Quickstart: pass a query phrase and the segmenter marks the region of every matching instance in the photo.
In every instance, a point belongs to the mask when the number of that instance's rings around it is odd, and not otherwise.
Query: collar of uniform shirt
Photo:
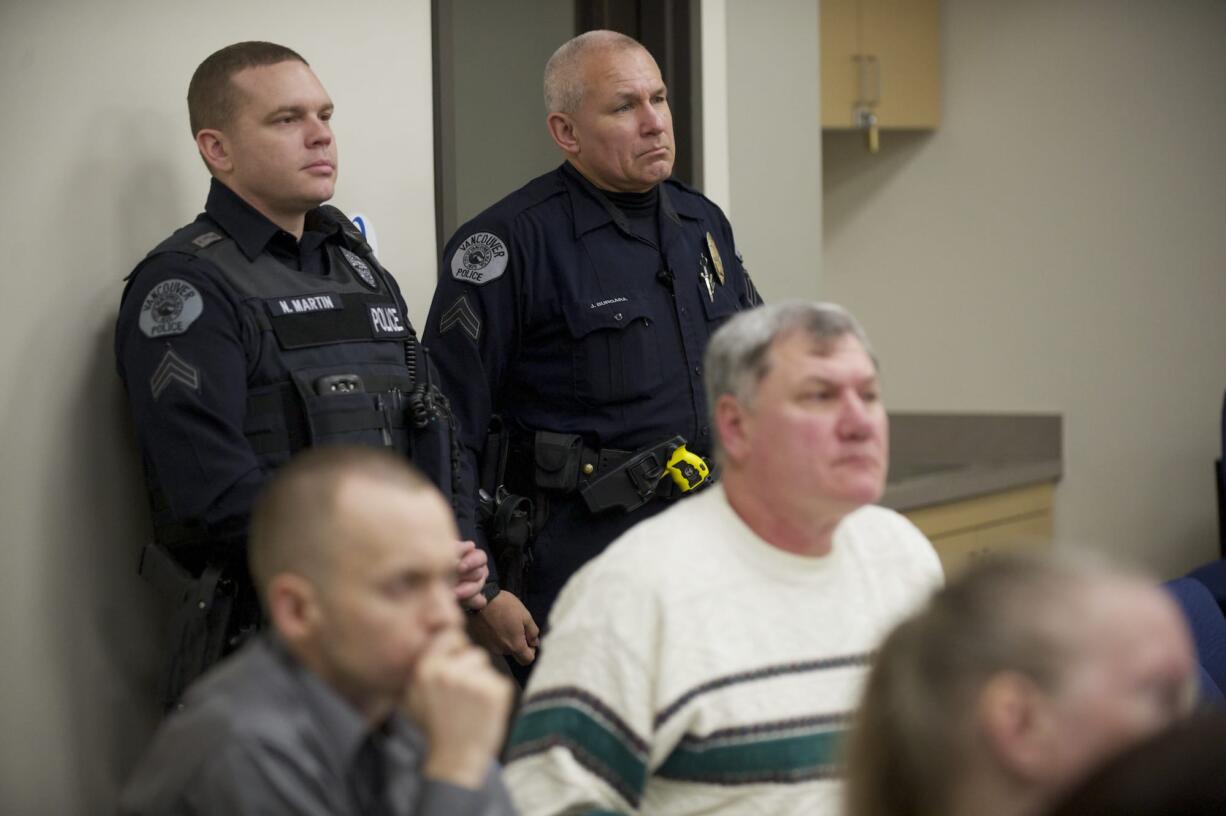
[[[213,178],[204,210],[237,244],[249,260],[254,260],[274,237],[282,230],[220,181]]]
[[[211,183],[205,211],[236,243],[247,258],[252,261],[267,248],[275,248],[278,256],[296,268],[315,267],[319,264],[304,264],[303,256],[316,252],[327,239],[339,232],[339,226],[334,224],[325,226],[308,215],[309,226],[299,241],[276,225],[221,182],[214,178]]]

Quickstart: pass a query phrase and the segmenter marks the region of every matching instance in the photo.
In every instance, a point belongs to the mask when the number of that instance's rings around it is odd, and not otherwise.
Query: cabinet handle
[[[858,67],[859,97],[855,106],[854,115],[857,127],[864,129],[866,133],[866,148],[872,154],[879,153],[879,130],[874,109],[880,99],[880,63],[874,55],[857,55],[852,56]],[[869,93],[869,80],[871,70],[873,93]]]
[[[866,148],[872,154],[877,154],[879,151],[879,129],[876,115],[869,107],[861,107],[857,113],[857,126],[865,130],[866,140]]]

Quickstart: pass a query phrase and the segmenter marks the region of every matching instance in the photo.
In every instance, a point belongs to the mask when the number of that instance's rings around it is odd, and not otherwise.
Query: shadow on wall
[[[115,373],[112,348],[113,318],[104,307],[114,300],[102,297],[85,379],[79,384],[78,405],[95,404],[101,423],[76,422],[68,425],[67,449],[76,452],[71,466],[88,476],[69,480],[62,503],[82,509],[96,535],[85,541],[69,535],[54,538],[63,551],[54,559],[64,570],[53,574],[63,584],[48,597],[71,598],[74,612],[71,632],[60,641],[59,662],[68,678],[73,747],[93,749],[97,755],[84,751],[75,756],[77,778],[96,791],[119,786],[135,764],[160,716],[156,702],[157,681],[163,655],[165,610],[136,572],[140,548],[149,535],[147,512],[125,398]]]
[[[85,328],[74,335],[79,348],[65,348],[60,354],[73,362],[63,370],[77,375],[54,406],[61,416],[44,418],[62,433],[50,451],[62,461],[47,463],[42,495],[55,497],[44,506],[40,529],[47,530],[45,609],[49,658],[59,677],[65,678],[63,762],[68,784],[76,790],[77,812],[105,812],[142,753],[160,717],[156,690],[164,657],[166,606],[137,574],[139,551],[150,535],[149,511],[126,396],[118,377],[113,348],[114,325],[125,277],[135,263],[176,224],[186,222],[197,209],[185,213],[179,179],[165,143],[157,141],[165,126],[131,112],[97,132],[107,135],[71,174],[59,200],[72,202],[68,219],[104,219],[89,233],[111,245],[90,247],[88,255],[101,260],[103,265],[73,271],[80,289],[74,309]],[[104,160],[101,155],[130,157],[128,162]]]
[[[882,131],[880,138],[880,152],[875,155],[869,153],[865,145],[865,136],[861,131],[824,130],[822,134],[823,233],[827,242],[838,235],[845,224],[853,220],[868,201],[872,200],[919,154],[935,135],[933,131],[915,130]]]

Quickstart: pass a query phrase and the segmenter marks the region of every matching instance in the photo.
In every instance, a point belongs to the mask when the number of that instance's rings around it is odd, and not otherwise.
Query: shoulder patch
[[[461,295],[441,316],[439,322],[439,334],[444,334],[457,326],[475,342],[479,340],[481,328],[481,322],[469,303],[466,295]]]
[[[156,338],[172,336],[184,333],[203,312],[203,302],[198,290],[191,284],[181,279],[171,278],[160,283],[150,290],[141,307],[139,322],[140,329],[147,337]]]
[[[454,278],[461,281],[481,285],[497,279],[504,274],[508,260],[508,254],[505,244],[498,236],[488,232],[477,232],[462,241],[455,250],[451,260],[451,271]]]
[[[350,266],[364,284],[373,290],[378,290],[378,285],[372,271],[367,263],[359,255],[344,247],[340,247],[341,252]]]

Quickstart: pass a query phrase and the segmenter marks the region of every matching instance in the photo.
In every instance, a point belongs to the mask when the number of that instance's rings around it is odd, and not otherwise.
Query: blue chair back
[[[1200,581],[1191,577],[1184,577],[1168,582],[1164,585],[1182,609],[1193,636],[1199,662],[1202,669],[1202,696],[1207,699],[1222,699],[1222,689],[1226,689],[1226,617],[1207,587]],[[1206,686],[1205,679],[1212,682],[1212,687]]]
[[[1224,394],[1221,416],[1220,452],[1214,467],[1216,486],[1216,493],[1219,530],[1219,555],[1226,560],[1226,394]]]
[[[1194,578],[1204,584],[1220,607],[1226,610],[1226,559],[1219,559],[1203,565],[1188,573],[1188,577]]]

